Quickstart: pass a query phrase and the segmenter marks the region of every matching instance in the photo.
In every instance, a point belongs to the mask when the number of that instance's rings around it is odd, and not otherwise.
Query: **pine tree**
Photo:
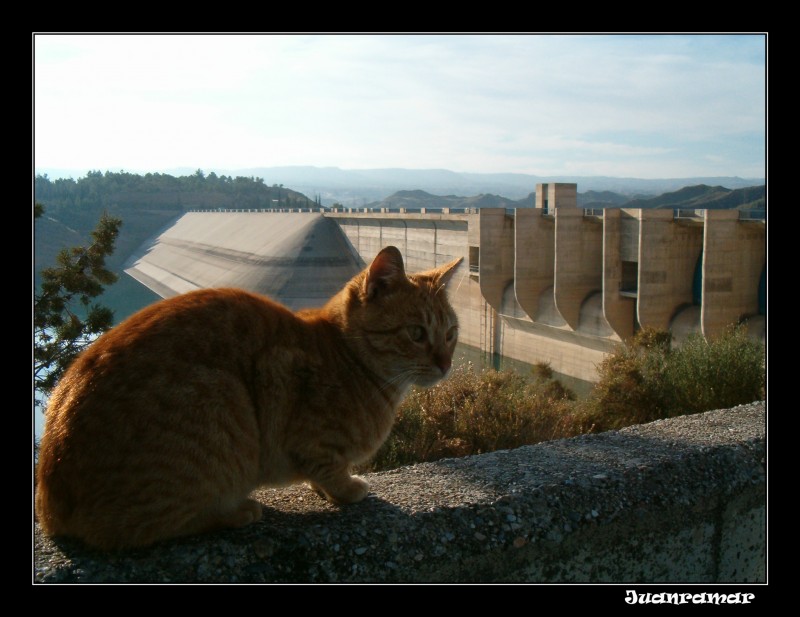
[[[62,250],[57,257],[57,266],[41,270],[41,286],[34,294],[34,386],[37,398],[48,394],[71,362],[97,335],[109,329],[113,324],[113,311],[91,301],[117,280],[117,275],[106,268],[105,260],[113,251],[122,221],[104,213],[92,234],[92,244]],[[44,207],[37,202],[33,216],[38,219],[44,212]]]

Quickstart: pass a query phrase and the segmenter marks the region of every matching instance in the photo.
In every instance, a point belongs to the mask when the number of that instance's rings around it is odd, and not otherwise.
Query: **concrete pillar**
[[[555,207],[577,208],[577,183],[541,183],[536,186],[535,208],[542,209],[551,213]]]
[[[759,280],[766,258],[765,223],[753,221],[738,222],[738,210],[705,210],[705,230],[703,248],[703,271],[701,317],[702,331],[706,338],[717,336],[727,327],[738,322],[743,317],[758,313],[758,288]]]
[[[622,210],[617,208],[605,208],[603,214],[603,269],[602,292],[603,314],[607,322],[618,336],[624,340],[632,336],[634,332],[634,319],[635,299],[622,295],[623,285],[623,239]]]
[[[555,224],[553,219],[544,217],[542,208],[518,208],[515,212],[515,245],[514,278],[515,292],[518,303],[532,320],[536,320],[539,312],[539,298],[544,289],[554,286],[555,240]]]
[[[638,320],[641,326],[666,330],[679,307],[692,304],[693,299],[692,286],[696,264],[702,250],[703,226],[699,221],[691,220],[682,222],[674,220],[672,209],[659,210],[641,209],[637,211],[639,222],[638,293],[637,306]]]
[[[480,245],[480,226],[481,218],[479,213],[470,213],[467,215],[468,225],[468,246],[479,247]]]
[[[499,316],[504,292],[508,284],[513,284],[514,268],[514,238],[513,217],[507,216],[504,208],[481,208],[478,214],[480,223],[479,232],[480,241],[479,248],[479,282],[481,294],[486,303],[481,329],[484,349],[491,354],[494,368],[499,367],[502,350],[502,321]]]
[[[603,239],[602,226],[599,222],[583,217],[583,209],[558,207],[555,210],[555,265],[554,288],[556,308],[567,323],[573,330],[577,330],[580,318],[581,305],[589,294],[602,289],[603,262],[602,247]]]
[[[548,200],[549,198],[547,193],[548,187],[548,183],[540,183],[536,185],[535,202],[535,208],[545,210],[549,204]]]
[[[557,207],[560,208],[577,208],[577,183],[551,183],[547,185],[548,201],[551,208]]]
[[[514,280],[514,236],[513,219],[506,215],[505,208],[481,208],[479,212],[480,226],[479,234],[480,238],[479,277],[481,292],[488,303],[496,310],[500,311],[504,290]]]

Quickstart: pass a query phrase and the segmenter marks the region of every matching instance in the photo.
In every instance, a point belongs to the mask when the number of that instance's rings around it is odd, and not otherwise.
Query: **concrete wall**
[[[163,543],[149,549],[103,555],[68,540],[51,541],[35,525],[33,581],[43,583],[90,582],[488,582],[742,583],[766,581],[765,408],[760,403],[596,434],[459,459],[450,459],[366,475],[373,493],[362,503],[340,508],[328,504],[304,486],[258,491],[254,496],[266,506],[263,520],[249,527]]]
[[[614,351],[616,343],[611,340],[590,336],[564,328],[555,327],[528,320],[516,319],[506,316],[500,316],[499,323],[500,332],[499,337],[503,356],[523,361],[529,364],[546,363],[556,372],[586,381],[597,381],[597,365],[610,353]]]

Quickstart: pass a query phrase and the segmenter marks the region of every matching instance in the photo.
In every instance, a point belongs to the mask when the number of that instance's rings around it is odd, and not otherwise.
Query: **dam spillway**
[[[693,331],[712,338],[731,324],[749,321],[752,334],[764,338],[763,298],[766,261],[766,220],[742,219],[736,210],[683,211],[610,208],[590,211],[577,207],[575,184],[538,185],[535,208],[416,211],[358,209],[314,211],[189,211],[129,258],[124,271],[163,297],[205,287],[237,286],[270,296],[293,309],[322,305],[385,246],[394,245],[402,252],[408,272],[430,269],[459,257],[465,258],[450,283],[449,293],[460,322],[459,340],[493,357],[507,357],[528,363],[547,362],[557,372],[588,381],[596,381],[596,365],[640,327],[670,328],[677,339]]]
[[[363,267],[334,222],[318,213],[272,213],[256,215],[249,212],[189,212],[179,218],[126,262],[124,271],[162,297],[169,297],[197,289],[213,287],[238,287],[269,295],[294,310],[322,305]]]

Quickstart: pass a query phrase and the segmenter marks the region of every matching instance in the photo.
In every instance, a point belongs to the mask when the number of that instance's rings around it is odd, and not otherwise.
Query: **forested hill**
[[[314,207],[316,203],[302,194],[279,185],[268,186],[262,178],[219,176],[199,170],[192,175],[178,177],[156,173],[141,175],[124,172],[90,172],[79,180],[67,179],[50,180],[45,174],[36,176],[34,182],[35,200],[44,206],[44,216],[37,220],[34,229],[34,283],[38,286],[40,269],[53,265],[60,249],[89,242],[91,233],[103,212],[121,219],[122,225],[114,253],[108,260],[109,267],[120,275],[125,260],[144,242],[185,211],[194,208],[227,208]],[[154,294],[124,275],[118,283],[111,287],[102,300],[121,317],[155,299]]]
[[[229,208],[312,207],[316,204],[303,194],[276,184],[268,186],[262,178],[219,176],[212,172],[207,175],[198,169],[193,175],[176,177],[167,174],[151,173],[141,175],[124,172],[89,172],[84,178],[50,180],[47,176],[38,175],[35,179],[35,199],[44,205],[49,216],[80,231],[92,228],[103,211],[116,215],[144,210],[171,211],[178,212],[193,208]]]

